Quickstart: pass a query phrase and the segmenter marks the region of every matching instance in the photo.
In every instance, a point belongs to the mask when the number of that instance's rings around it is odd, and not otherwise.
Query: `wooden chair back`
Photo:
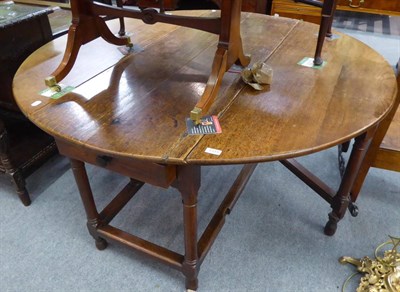
[[[399,108],[400,100],[400,75],[398,71],[397,78],[397,97],[393,106],[386,119],[382,121],[369,150],[351,192],[351,201],[355,202],[361,189],[368,171],[372,167],[400,172],[400,112]]]

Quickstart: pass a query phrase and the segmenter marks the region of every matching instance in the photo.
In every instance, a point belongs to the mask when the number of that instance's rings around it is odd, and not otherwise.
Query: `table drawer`
[[[168,188],[176,178],[176,167],[172,165],[164,165],[156,163],[140,160],[122,157],[116,157],[83,147],[76,146],[77,144],[73,145],[57,139],[56,141],[60,154],[64,155],[68,157],[108,169],[109,170],[114,171],[122,175],[147,183],[164,188]]]

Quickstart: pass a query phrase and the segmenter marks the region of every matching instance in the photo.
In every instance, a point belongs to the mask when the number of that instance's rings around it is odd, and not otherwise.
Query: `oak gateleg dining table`
[[[22,65],[16,75],[13,85],[14,94],[19,107],[31,121],[55,138],[60,153],[70,158],[73,172],[87,216],[87,227],[98,249],[104,249],[109,241],[116,242],[143,253],[182,272],[185,278],[187,289],[195,290],[199,287],[197,277],[202,263],[223,225],[258,164],[279,160],[322,197],[332,208],[324,230],[327,235],[334,234],[351,201],[350,194],[361,165],[379,127],[396,102],[396,78],[390,65],[376,52],[362,43],[346,35],[335,32],[339,38],[325,42],[323,53],[326,64],[318,69],[297,64],[305,57],[313,57],[319,26],[296,20],[243,12],[241,20],[241,29],[244,51],[252,56],[251,63],[262,61],[273,68],[273,81],[261,91],[255,91],[243,82],[236,68],[225,73],[218,95],[207,113],[218,116],[223,133],[211,135],[188,135],[186,125],[188,114],[204,91],[218,40],[217,36],[204,31],[161,23],[148,25],[134,19],[125,19],[126,31],[130,36],[135,48],[127,54],[121,48],[97,38],[81,47],[75,65],[61,83],[76,88],[58,98],[49,98],[40,94],[45,88],[43,80],[60,64],[66,44],[66,36],[54,40],[34,52]],[[184,253],[178,253],[117,228],[111,224],[112,220],[145,183],[162,188],[175,187],[181,196],[184,239]],[[202,203],[199,191],[202,166],[244,164],[242,169],[202,235],[198,234],[197,206]],[[355,140],[341,184],[334,191],[314,174],[299,164],[294,158],[318,152],[345,142]],[[131,178],[128,183],[102,211],[97,209],[85,167],[86,162]],[[177,13],[186,15],[211,16],[219,11],[182,11]],[[112,32],[118,33],[119,23],[117,19],[106,22]]]

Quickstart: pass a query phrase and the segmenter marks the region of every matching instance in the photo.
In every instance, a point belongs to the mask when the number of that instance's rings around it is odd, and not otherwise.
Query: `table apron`
[[[62,155],[91,164],[102,167],[128,177],[156,186],[166,188],[170,187],[172,183],[176,178],[176,166],[172,165],[163,165],[152,162],[139,160],[131,158],[114,157],[108,154],[86,148],[85,146],[80,147],[56,138],[57,147]]]

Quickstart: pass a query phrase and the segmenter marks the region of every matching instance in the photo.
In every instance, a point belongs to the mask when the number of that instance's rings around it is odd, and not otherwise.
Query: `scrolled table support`
[[[93,1],[86,0],[82,1],[71,1],[72,22],[68,32],[67,44],[62,61],[53,73],[45,79],[45,84],[51,88],[57,87],[57,84],[69,74],[76,60],[81,46],[101,36],[104,39],[108,42],[113,44],[122,46],[123,45],[132,46],[132,44],[129,37],[122,37],[120,38],[113,35],[107,26],[104,19],[99,15],[92,12]]]
[[[114,36],[105,23],[105,19],[112,18],[119,18],[126,17],[139,19],[148,24],[153,24],[159,22],[167,23],[201,30],[219,35],[218,47],[213,60],[211,72],[207,82],[205,90],[200,99],[191,112],[190,116],[195,123],[199,123],[202,116],[210,108],[218,93],[222,79],[226,71],[235,63],[246,67],[250,62],[250,57],[244,54],[242,42],[240,34],[241,0],[236,0],[222,1],[220,5],[221,11],[221,17],[193,17],[173,15],[168,15],[151,8],[147,8],[140,11],[129,10],[121,7],[115,7],[99,3],[95,3],[91,0],[71,0],[71,7],[73,19],[68,34],[67,46],[62,61],[57,68],[50,76],[45,79],[45,84],[57,91],[61,90],[58,84],[70,72],[76,60],[80,47],[100,36],[109,43],[122,46],[122,45],[133,46],[129,37],[118,37]],[[120,35],[125,34],[124,27],[121,26]]]
[[[221,11],[221,28],[218,46],[214,59],[211,73],[204,92],[202,96],[190,114],[191,119],[196,123],[199,123],[203,113],[209,109],[216,97],[221,84],[222,79],[226,71],[235,63],[244,67],[250,63],[250,57],[245,55],[241,38],[240,28],[241,0],[234,1],[222,1],[220,5]]]

